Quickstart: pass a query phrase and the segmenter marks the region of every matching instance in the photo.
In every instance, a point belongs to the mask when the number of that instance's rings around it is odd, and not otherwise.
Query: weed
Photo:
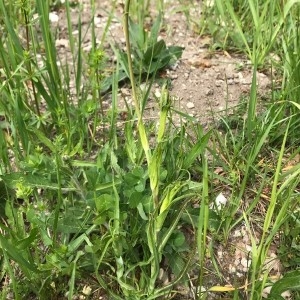
[[[183,47],[167,46],[165,41],[158,38],[164,14],[164,1],[156,1],[160,11],[148,32],[144,27],[145,17],[149,15],[150,1],[126,1],[123,24],[126,41],[126,52],[112,45],[117,60],[112,74],[107,72],[109,54],[104,44],[117,4],[114,0],[102,36],[98,40],[94,20],[96,2],[91,1],[92,16],[87,23],[93,41],[89,54],[83,51],[84,29],[81,23],[81,8],[76,1],[51,1],[51,8],[62,7],[66,13],[71,65],[64,65],[55,46],[54,30],[49,21],[50,7],[48,1],[22,1],[15,7],[8,1],[0,0],[0,25],[4,33],[0,38],[0,61],[2,82],[0,88],[0,262],[3,300],[13,293],[15,299],[28,298],[73,298],[80,293],[80,286],[87,283],[92,290],[100,289],[113,299],[171,299],[179,288],[193,286],[194,299],[208,297],[209,293],[226,293],[234,299],[260,299],[266,286],[272,285],[269,298],[276,299],[287,289],[299,296],[299,164],[296,159],[298,154],[299,99],[297,7],[295,1],[286,1],[283,6],[271,1],[217,1],[206,10],[214,12],[207,21],[208,29],[225,39],[221,43],[225,48],[228,43],[245,52],[253,63],[253,78],[250,96],[235,114],[243,116],[234,119],[227,115],[221,118],[221,127],[206,131],[189,117],[174,108],[167,83],[163,84],[157,102],[158,121],[154,124],[145,120],[145,108],[153,81],[160,71],[182,56]],[[250,264],[245,283],[235,282],[236,286],[213,286],[206,280],[208,259],[220,284],[226,283],[215,255],[215,247],[219,244],[228,245],[231,232],[243,222],[251,239]],[[271,104],[261,112],[257,110],[261,100],[257,94],[256,73],[271,51],[275,51],[279,40],[284,44],[280,56],[282,60],[282,91],[279,96],[273,91]],[[266,266],[269,248],[279,237],[281,242],[278,254],[288,271],[275,284]],[[130,80],[134,107],[129,107],[118,123],[118,84],[125,78]],[[219,209],[214,208],[214,199],[222,188],[228,191],[228,203]],[[74,6],[78,6],[78,39],[72,35],[71,13]],[[104,95],[109,89],[111,93],[110,110],[105,109]],[[172,118],[177,112],[183,121],[179,127],[174,126]],[[142,81],[146,81],[147,89],[144,93],[138,89]],[[262,205],[265,212],[256,215]],[[255,239],[259,230],[260,240]]]

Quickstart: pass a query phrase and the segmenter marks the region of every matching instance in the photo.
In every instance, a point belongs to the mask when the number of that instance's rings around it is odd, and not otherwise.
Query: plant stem
[[[150,165],[151,159],[151,155],[149,147],[148,139],[147,138],[144,123],[143,125],[142,115],[138,99],[136,87],[135,79],[133,71],[133,67],[131,55],[131,49],[129,37],[129,26],[128,28],[129,20],[129,14],[130,0],[127,0],[125,4],[124,15],[124,32],[126,43],[126,48],[128,60],[128,66],[130,79],[132,90],[132,95],[135,107],[135,109],[138,119],[138,129],[143,149],[144,150],[148,165]]]

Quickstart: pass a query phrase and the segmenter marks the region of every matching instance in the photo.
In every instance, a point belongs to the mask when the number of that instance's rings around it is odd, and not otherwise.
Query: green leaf
[[[149,47],[148,47],[145,53],[143,58],[143,62],[145,66],[145,67],[147,71],[148,66],[151,65],[152,61],[161,57],[162,55],[163,50],[167,49],[166,48],[166,45],[164,40],[161,40],[157,42]]]
[[[29,187],[36,188],[41,188],[53,190],[58,190],[59,188],[58,184],[52,182],[46,178],[39,175],[29,174],[24,173],[20,172],[16,172],[14,173],[6,174],[1,177],[4,182],[6,183],[9,188],[16,189],[19,183],[21,183],[24,185],[28,185]],[[63,192],[72,191],[76,191],[77,189],[71,186],[69,187],[63,187],[62,190]]]
[[[146,221],[148,220],[148,218],[145,213],[144,210],[142,203],[139,203],[137,207],[139,214],[142,219]]]
[[[137,147],[136,142],[134,138],[134,133],[133,126],[132,122],[125,122],[125,138],[126,136],[125,142],[125,146],[127,154],[129,157],[132,163],[135,164],[137,155]]]
[[[31,132],[33,133],[37,136],[40,141],[41,142],[47,147],[54,153],[56,152],[56,148],[54,144],[53,144],[51,140],[46,137],[43,132],[35,128],[35,130]]]
[[[284,292],[289,290],[292,291],[300,291],[300,270],[296,270],[285,274],[282,278],[275,283],[274,284],[272,288],[268,298],[269,300],[278,299],[283,299],[280,295]]]
[[[176,277],[178,277],[182,270],[185,266],[185,262],[179,254],[173,252],[172,254],[168,254],[167,256],[168,260],[168,263],[171,268],[172,272],[175,276]]]
[[[35,241],[38,234],[38,228],[33,228],[30,232],[29,236],[23,239],[18,241],[16,244],[16,246],[19,248],[17,249],[24,250],[26,249]]]
[[[174,244],[175,248],[177,248],[181,246],[185,243],[185,237],[183,233],[181,232],[177,232],[176,231],[175,236],[172,241],[173,241],[173,246]]]
[[[46,220],[41,215],[37,213],[36,209],[35,209],[32,207],[30,207],[27,211],[26,216],[26,220],[31,223],[35,225],[38,225],[39,228],[44,227],[46,227]]]
[[[209,132],[201,138],[193,147],[189,152],[188,152],[183,164],[183,169],[188,169],[203,152],[208,142],[210,136],[210,132]]]
[[[162,20],[162,16],[161,13],[159,13],[151,28],[151,30],[149,40],[149,44],[151,45],[155,43],[157,41],[160,30]]]
[[[176,46],[171,46],[169,47],[168,48],[169,54],[177,59],[181,58],[183,50],[185,49],[184,47]]]
[[[136,208],[141,201],[142,195],[140,192],[134,192],[130,195],[129,202],[129,206],[132,208]]]
[[[130,40],[138,55],[141,60],[142,58],[142,52],[145,44],[146,38],[146,34],[143,28],[143,27],[138,24],[137,24],[129,18],[129,26]]]
[[[145,182],[143,181],[139,182],[135,187],[135,189],[136,191],[141,193],[142,192],[145,190]]]
[[[38,273],[38,270],[35,265],[27,261],[18,248],[13,244],[9,242],[6,238],[1,235],[0,236],[0,245],[2,249],[6,251],[9,256],[17,263],[24,272],[25,269],[27,274],[29,270],[35,273]]]
[[[103,194],[95,198],[95,203],[97,211],[101,214],[102,213],[109,210],[113,210],[114,208],[115,202],[115,198],[111,195],[107,194]]]

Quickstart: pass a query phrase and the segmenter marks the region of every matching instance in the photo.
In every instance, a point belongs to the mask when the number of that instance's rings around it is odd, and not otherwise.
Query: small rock
[[[232,79],[236,78],[235,77],[235,75],[232,71],[228,71],[226,74],[226,76],[227,80]]]
[[[212,96],[214,94],[214,90],[212,89],[207,89],[207,91],[205,93],[206,96]]]
[[[154,95],[156,96],[154,97],[160,98],[161,96],[161,91],[158,89],[156,89]]]
[[[94,23],[97,28],[99,28],[101,23],[101,17],[100,16],[96,16],[94,19]]]
[[[252,252],[252,247],[250,245],[246,245],[245,248],[247,252]]]
[[[87,52],[91,51],[92,47],[92,44],[88,44],[83,47],[83,51]]]
[[[189,75],[189,73],[184,73],[184,78],[187,79],[188,79]]]
[[[222,251],[218,251],[217,254],[218,254],[218,258],[223,258],[223,252]]]
[[[170,76],[170,79],[177,79],[178,77],[178,75],[176,74],[170,74],[169,78]]]
[[[194,103],[192,102],[187,102],[186,105],[187,108],[191,109],[195,107]]]
[[[215,203],[217,208],[220,209],[224,206],[225,206],[227,202],[227,198],[221,193],[216,197]]]
[[[247,269],[250,265],[251,263],[251,261],[246,259],[247,258],[242,258],[240,263],[241,263],[242,266]]]
[[[217,80],[216,79],[215,84],[217,87],[221,87],[222,86],[224,81],[222,80]]]
[[[49,15],[49,19],[51,23],[57,23],[59,20],[59,16],[54,12],[50,12]]]
[[[228,268],[229,273],[235,273],[236,271],[236,267],[231,264],[229,266],[229,270]]]
[[[91,294],[92,290],[93,289],[89,286],[85,285],[83,288],[82,293],[87,296],[89,296]]]
[[[201,68],[200,67],[205,69],[206,68],[211,68],[212,66],[212,64],[210,60],[203,58],[199,57],[195,57],[190,59],[189,58],[188,63],[192,66],[197,68]]]
[[[178,61],[176,62],[169,67],[171,70],[175,71],[178,67],[179,64]]]
[[[235,230],[233,236],[234,237],[241,237],[242,235],[241,231],[239,230]]]
[[[216,78],[216,80],[224,80],[224,75],[220,73],[217,73]]]
[[[57,47],[68,48],[69,46],[69,40],[65,39],[59,39],[55,41],[55,46]]]
[[[240,83],[243,85],[251,85],[252,81],[252,77],[250,76],[246,76],[248,77],[245,77],[241,79],[240,78]]]
[[[148,90],[148,85],[146,83],[142,83],[140,86],[141,93],[142,92],[146,92],[147,88]]]

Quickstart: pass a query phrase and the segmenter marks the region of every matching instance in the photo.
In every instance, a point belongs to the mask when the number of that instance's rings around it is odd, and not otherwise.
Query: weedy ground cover
[[[87,300],[102,296],[111,299],[181,299],[180,291],[185,288],[191,291],[187,298],[208,299],[214,294],[223,293],[231,299],[261,299],[266,287],[272,287],[267,299],[282,299],[280,295],[288,289],[294,299],[299,298],[300,164],[295,159],[299,154],[299,53],[298,48],[299,38],[297,26],[299,9],[299,1],[214,1],[197,20],[191,20],[186,9],[187,23],[206,25],[200,29],[213,35],[217,46],[232,51],[244,52],[252,62],[253,80],[245,112],[237,111],[243,117],[233,121],[230,116],[221,116],[219,126],[206,130],[187,115],[180,112],[181,126],[174,126],[172,120],[179,111],[174,109],[167,82],[163,83],[157,102],[158,119],[154,122],[145,121],[145,108],[156,74],[182,55],[183,48],[176,45],[169,46],[157,37],[163,25],[165,1],[155,1],[159,10],[149,31],[144,28],[145,17],[151,14],[151,1],[126,1],[122,19],[127,51],[111,44],[116,61],[109,75],[105,44],[110,23],[116,12],[117,1],[112,1],[107,25],[100,39],[96,36],[94,18],[97,3],[91,1],[91,18],[88,28],[91,32],[92,46],[87,56],[82,49],[84,32],[78,14],[78,40],[73,37],[71,20],[72,6],[81,4],[69,1],[22,1],[13,6],[10,1],[0,0],[1,25],[0,52],[1,83],[0,90],[0,219],[1,298],[72,299],[83,290]],[[226,245],[232,231],[241,224],[245,225],[251,240],[249,267],[243,282],[231,282],[229,287],[215,258],[214,247],[221,242]],[[72,65],[63,65],[55,47],[55,32],[50,31],[49,14],[54,7],[65,8],[68,21],[68,35],[72,58]],[[267,104],[257,97],[256,71],[263,67],[280,77],[281,89],[274,85]],[[279,241],[278,256],[285,268],[275,284],[267,267],[268,251],[275,241]],[[127,103],[128,111],[122,116],[119,111],[118,86],[125,81],[131,84],[133,106]],[[215,204],[216,191],[224,187],[231,192],[227,204],[221,207]],[[212,262],[218,281],[212,285],[207,278],[207,261]],[[104,109],[104,93],[112,93],[109,110]],[[141,81],[149,87],[143,91],[139,89]],[[271,60],[275,54],[280,60],[280,64]],[[73,80],[76,84],[73,92],[70,87]],[[222,169],[222,173],[216,175],[215,168]]]

